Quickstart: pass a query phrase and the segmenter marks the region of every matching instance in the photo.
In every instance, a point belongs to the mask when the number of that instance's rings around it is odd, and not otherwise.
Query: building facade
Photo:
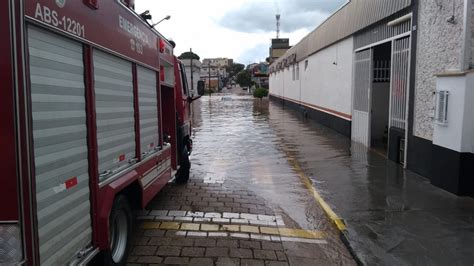
[[[269,62],[272,63],[277,59],[285,54],[291,47],[289,44],[289,39],[287,38],[276,38],[271,40],[271,45],[269,49]]]
[[[229,66],[233,64],[233,59],[225,58],[208,58],[203,60],[203,64],[205,65],[209,65],[209,64],[217,66],[220,68],[224,68]]]
[[[231,66],[233,63],[233,59],[223,58],[207,58],[203,60],[201,67],[201,80],[205,81],[206,87],[211,88],[215,90],[220,90],[223,86],[223,81],[228,78],[229,74],[227,71],[227,67]]]
[[[269,71],[268,73],[269,68],[269,64],[266,62],[259,62],[261,63],[252,64],[248,66],[248,69],[251,73],[251,80],[259,87],[267,88],[268,90],[269,82]]]
[[[273,63],[270,68],[270,94],[273,99],[302,110],[308,116],[350,138],[366,147],[383,151],[387,157],[430,179],[432,183],[458,195],[474,195],[474,88],[472,67],[473,63],[473,0],[431,1],[391,0],[360,0],[348,2],[302,40]]]

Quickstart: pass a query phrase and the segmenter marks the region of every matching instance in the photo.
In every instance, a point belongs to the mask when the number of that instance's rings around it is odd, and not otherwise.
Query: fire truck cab
[[[131,210],[144,208],[174,175],[179,183],[189,179],[189,154],[192,149],[190,116],[192,100],[189,96],[182,66],[173,54],[173,45],[131,9],[134,1],[112,0],[85,0],[81,1],[51,0],[0,0],[0,83],[0,148],[1,172],[0,201],[0,264],[50,265],[85,264],[101,252],[105,265],[123,265],[126,261],[133,219]]]

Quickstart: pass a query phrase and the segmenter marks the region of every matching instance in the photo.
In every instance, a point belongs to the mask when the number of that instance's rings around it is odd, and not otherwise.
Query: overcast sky
[[[202,58],[225,57],[232,58],[237,62],[245,64],[262,61],[268,56],[271,38],[276,38],[276,22],[275,17],[277,13],[281,14],[281,38],[290,38],[290,45],[294,45],[338,8],[347,0],[210,0],[175,0],[171,1],[155,0],[136,0],[136,11],[140,13],[146,10],[150,10],[154,22],[158,21],[167,15],[171,16],[170,20],[161,22],[156,28],[166,37],[174,40],[177,44],[174,53],[178,55],[191,49]]]

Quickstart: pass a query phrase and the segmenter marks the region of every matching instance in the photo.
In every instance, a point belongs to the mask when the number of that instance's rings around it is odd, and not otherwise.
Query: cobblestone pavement
[[[137,212],[134,231],[133,244],[128,261],[129,265],[164,264],[215,265],[355,265],[354,261],[339,237],[339,232],[327,218],[321,207],[304,186],[288,160],[288,156],[276,142],[267,123],[263,120],[255,120],[254,112],[260,112],[251,98],[231,98],[234,96],[213,96],[200,101],[201,106],[197,106],[200,115],[194,119],[195,134],[190,183],[182,185],[170,182],[147,207],[144,211]],[[259,136],[257,140],[253,141],[251,136]]]
[[[148,210],[136,212],[136,224],[132,250],[128,261],[130,265],[157,264],[226,265],[303,265],[326,265],[333,264],[335,258],[331,258],[324,252],[328,243],[327,232],[306,230],[287,227],[286,217],[269,207],[265,201],[248,190],[237,188],[235,184],[217,183],[208,183],[193,177],[189,184],[181,185],[170,183],[148,207]],[[345,257],[337,258],[337,264],[353,264],[350,256],[345,253]]]

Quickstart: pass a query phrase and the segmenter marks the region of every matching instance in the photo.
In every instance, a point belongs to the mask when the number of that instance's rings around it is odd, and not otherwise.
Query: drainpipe
[[[472,9],[472,0],[464,0],[463,24],[462,42],[461,55],[462,59],[460,69],[462,71],[467,70],[473,67],[473,61],[471,57],[473,56],[471,50],[473,44],[471,43],[472,39],[472,28],[471,22],[473,14]]]

